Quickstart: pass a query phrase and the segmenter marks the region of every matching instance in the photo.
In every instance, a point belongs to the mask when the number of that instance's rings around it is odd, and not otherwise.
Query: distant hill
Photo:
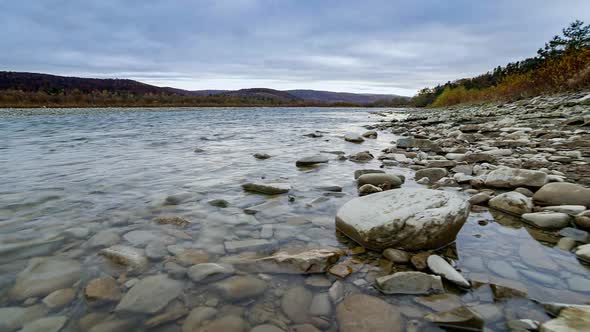
[[[262,105],[297,106],[326,106],[331,105],[356,106],[387,106],[406,98],[394,95],[376,94],[362,94],[309,90],[293,90],[283,91],[265,88],[254,88],[235,90],[202,90],[192,91],[167,87],[159,87],[128,79],[107,79],[68,77],[37,73],[0,71],[0,106],[33,106],[60,105],[69,106],[94,105],[127,105],[131,106],[144,105],[171,105],[188,106],[211,105],[245,105],[258,106]]]
[[[396,97],[401,97],[396,95],[378,94],[363,94],[340,92],[336,92],[312,90],[288,90],[287,92],[306,101],[313,101],[329,103],[335,103],[342,102],[346,103],[367,104],[379,101],[390,100]]]

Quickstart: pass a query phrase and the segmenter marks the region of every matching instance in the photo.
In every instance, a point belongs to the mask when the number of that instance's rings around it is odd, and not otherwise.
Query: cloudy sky
[[[413,0],[152,0],[0,0],[0,70],[27,71],[88,77],[130,78],[157,85],[191,89],[233,89],[251,87],[267,87],[281,89],[308,88],[338,91],[413,94],[422,87],[484,72],[498,65],[533,55],[540,46],[575,18],[590,22],[590,0]]]

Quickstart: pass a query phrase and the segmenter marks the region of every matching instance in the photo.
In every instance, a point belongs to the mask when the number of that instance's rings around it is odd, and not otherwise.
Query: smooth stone
[[[405,331],[403,319],[399,312],[395,307],[376,297],[358,293],[345,297],[343,301],[338,304],[336,310],[336,318],[340,332],[380,331],[397,332]]]
[[[332,282],[326,277],[322,275],[318,274],[313,274],[315,275],[311,275],[305,279],[305,285],[309,286],[313,288],[328,288],[332,286]]]
[[[361,162],[365,162],[374,159],[374,156],[368,151],[361,151],[349,157],[350,160],[352,161]]]
[[[250,330],[250,332],[286,332],[282,329],[277,327],[278,326],[267,324],[262,324],[264,325],[259,325]]]
[[[212,285],[212,288],[218,292],[224,299],[232,301],[238,301],[246,299],[253,299],[265,292],[267,287],[266,282],[257,278],[249,276],[233,276],[216,283]]]
[[[520,216],[526,213],[531,213],[533,208],[533,204],[531,199],[525,196],[520,193],[512,191],[512,192],[503,193],[491,199],[488,203],[490,207],[494,208],[503,212]]]
[[[441,257],[437,255],[430,255],[427,260],[427,264],[431,271],[440,276],[461,287],[470,288],[470,283],[457,271],[445,260]]]
[[[127,233],[123,235],[123,239],[129,242],[135,247],[145,247],[149,242],[157,241],[172,242],[169,236],[164,236],[161,234],[150,231],[142,230],[136,230]]]
[[[491,198],[491,196],[487,193],[483,192],[472,196],[471,198],[470,196],[469,202],[473,205],[481,205],[487,203]]]
[[[4,307],[0,308],[0,331],[12,331],[16,330],[20,328],[29,322],[36,320],[47,315],[48,309],[42,304],[39,304],[28,307]]]
[[[361,187],[366,184],[370,184],[374,186],[380,187],[382,189],[389,189],[398,187],[402,185],[403,181],[398,177],[396,175],[383,173],[373,173],[369,174],[365,174],[360,176],[357,180],[357,186]]]
[[[374,139],[377,138],[378,135],[376,131],[374,130],[370,130],[365,132],[362,134],[363,137],[368,138]]]
[[[533,199],[538,205],[548,205],[552,206],[557,205],[582,205],[590,209],[590,188],[586,188],[576,184],[561,182],[551,183],[545,185],[534,194]]]
[[[110,276],[106,276],[91,280],[85,288],[84,291],[84,295],[87,301],[88,301],[92,304],[102,304],[110,302],[116,302],[120,300],[122,296],[120,288],[118,283]]]
[[[423,151],[433,151],[437,152],[441,150],[440,146],[439,146],[434,142],[428,139],[418,138],[406,137],[402,137],[397,140],[396,144],[397,148],[401,148],[405,149],[410,148],[417,148]]]
[[[210,200],[208,203],[212,206],[220,208],[226,208],[230,206],[229,202],[223,199],[213,199],[215,200]]]
[[[556,246],[557,247],[562,250],[569,251],[571,251],[576,245],[576,240],[572,238],[568,237],[562,237],[558,242]]]
[[[338,211],[336,218],[336,228],[343,233],[364,247],[379,251],[392,247],[408,250],[417,250],[438,248],[455,240],[456,235],[464,224],[470,211],[470,206],[468,202],[456,194],[448,192],[417,188],[406,188],[387,191],[353,199],[342,206]]]
[[[455,309],[462,306],[462,302],[458,296],[453,294],[448,294],[436,294],[428,296],[415,298],[416,302],[433,310],[437,312],[441,312],[448,311]]]
[[[541,208],[541,211],[551,211],[565,213],[572,216],[575,216],[585,211],[586,211],[586,207],[582,205],[560,205],[556,206],[548,206]]]
[[[484,325],[484,320],[479,314],[466,307],[462,306],[449,311],[429,314],[424,317],[426,320],[445,328],[458,329],[465,329],[482,330]]]
[[[207,282],[214,281],[222,279],[231,275],[235,272],[233,267],[227,264],[207,263],[200,263],[202,264],[197,264],[189,268],[187,272],[188,275],[193,282],[200,282],[204,281]]]
[[[291,189],[291,185],[287,183],[247,183],[242,185],[242,188],[246,191],[263,194],[270,195],[274,195],[288,193]]]
[[[384,191],[381,188],[371,184],[365,184],[361,186],[358,189],[359,196],[364,196],[380,192]]]
[[[226,251],[230,253],[235,253],[241,251],[257,251],[267,249],[276,245],[276,241],[265,239],[250,239],[246,240],[242,240],[228,241],[224,242],[224,246]]]
[[[173,322],[187,315],[188,310],[182,302],[178,301],[173,301],[166,307],[162,313],[152,316],[144,322],[144,326],[148,329],[155,330],[159,332],[168,332],[167,327],[169,326],[164,324]],[[180,327],[176,326],[175,331],[180,331]],[[154,328],[159,326],[161,328]]]
[[[120,242],[120,236],[115,232],[111,230],[104,230],[97,233],[93,236],[87,241],[87,245],[91,248],[108,247],[112,246]]]
[[[518,192],[528,197],[533,197],[534,193],[530,190],[526,188],[522,187],[519,187],[513,190],[516,192]]]
[[[361,136],[357,134],[351,133],[344,135],[344,140],[349,142],[356,143],[360,143],[364,142],[364,138]]]
[[[587,245],[582,245],[577,247],[575,251],[575,254],[579,257],[588,262],[590,262],[590,244],[585,244]]]
[[[328,291],[329,296],[333,303],[339,303],[344,297],[345,293],[345,289],[344,285],[341,281],[337,281],[332,284]]]
[[[115,309],[116,312],[128,312],[144,314],[154,314],[162,309],[173,300],[182,294],[183,288],[183,283],[169,278],[165,275],[160,274],[146,277],[137,282],[124,296]]]
[[[314,295],[309,308],[309,314],[313,316],[330,316],[332,311],[332,307],[329,295],[328,293],[320,293]]]
[[[584,307],[568,307],[561,310],[557,318],[542,323],[539,332],[587,332],[590,325],[590,308]]]
[[[325,156],[321,155],[313,155],[315,156],[310,156],[301,158],[296,161],[296,166],[298,167],[302,167],[311,166],[322,163],[327,163],[329,162],[329,158]]]
[[[165,243],[161,241],[153,241],[149,243],[148,243],[146,247],[145,248],[145,253],[147,258],[151,260],[160,260],[167,256],[168,252],[167,247]]]
[[[291,288],[285,292],[281,299],[281,308],[284,314],[292,321],[296,323],[303,323],[307,321],[308,317],[308,311],[310,310],[310,306],[312,302],[313,296],[312,292],[303,287],[300,286],[298,287]]]
[[[81,264],[74,260],[58,258],[34,258],[29,260],[28,266],[17,275],[16,281],[13,287],[10,291],[10,297],[14,299],[21,300],[31,297],[45,296],[56,290],[70,287],[81,278]]]
[[[214,308],[203,306],[193,308],[190,312],[182,325],[182,332],[191,332],[195,330],[204,322],[210,320],[218,314],[218,310]]]
[[[533,213],[524,213],[521,217],[525,220],[540,228],[562,228],[568,226],[572,218],[568,214],[557,212],[537,212]]]
[[[260,212],[264,212],[272,209],[275,208],[283,206],[283,203],[277,200],[271,200],[260,204],[248,207],[244,209],[244,213],[251,215],[252,215],[256,214]]]
[[[585,211],[579,214],[575,217],[575,225],[581,228],[590,231],[590,210]]]
[[[199,332],[246,332],[247,328],[247,324],[244,320],[239,317],[231,315],[214,320],[200,328],[194,331]]]
[[[415,178],[417,179],[421,179],[425,177],[428,178],[431,183],[437,182],[439,180],[447,176],[448,175],[448,171],[444,168],[427,168],[416,171]]]
[[[544,186],[547,182],[547,174],[543,172],[531,170],[510,168],[506,167],[499,167],[499,168],[488,173],[485,180],[485,185],[490,187],[503,188],[531,187],[538,188]]]
[[[361,176],[365,174],[383,174],[386,172],[382,170],[366,169],[360,169],[362,170],[357,170],[354,172],[354,176],[355,180],[359,178]]]
[[[428,294],[444,292],[444,288],[440,277],[431,275],[425,273],[412,271],[410,272],[397,272],[392,275],[383,276],[376,279],[377,288],[382,292],[386,294]]]
[[[75,227],[67,229],[67,230],[63,233],[71,237],[78,239],[83,239],[87,237],[90,233],[90,229],[83,227]]]
[[[560,236],[568,237],[572,238],[576,241],[586,243],[590,239],[589,236],[588,232],[575,228],[569,227],[567,227],[560,230],[559,233]]]
[[[140,249],[128,246],[120,245],[116,245],[108,248],[102,249],[99,254],[107,258],[116,264],[126,266],[134,270],[143,270],[147,267],[149,263],[147,258],[143,249]]]
[[[334,250],[322,249],[312,249],[296,253],[278,252],[270,256],[252,260],[248,260],[242,261],[236,264],[236,268],[250,272],[265,273],[303,274],[325,273],[330,266],[338,261],[340,257],[340,252]]]
[[[568,279],[568,284],[570,289],[574,291],[586,292],[590,292],[590,281],[587,277],[583,276],[576,275]]]
[[[76,293],[74,289],[70,288],[63,289],[57,290],[51,293],[45,297],[42,301],[47,307],[53,310],[59,309],[65,306],[74,300]]]
[[[59,332],[67,321],[67,316],[54,316],[52,317],[48,317],[42,318],[26,324],[19,332]]]
[[[387,259],[395,263],[405,264],[409,262],[410,260],[410,254],[402,250],[397,249],[393,248],[388,248],[383,251],[382,255]]]
[[[209,262],[209,255],[206,251],[198,249],[190,248],[184,248],[174,253],[177,263],[184,266],[194,265]]]
[[[92,327],[88,332],[126,332],[131,331],[134,324],[133,320],[114,319],[109,321],[99,323]]]
[[[181,279],[185,278],[188,269],[175,262],[171,261],[164,263],[164,270],[171,278],[176,279]]]
[[[265,153],[255,153],[254,152],[253,157],[260,160],[263,160],[271,158],[271,156],[269,154]]]

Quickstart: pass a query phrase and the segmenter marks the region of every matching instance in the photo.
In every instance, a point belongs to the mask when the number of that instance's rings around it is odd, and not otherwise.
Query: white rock
[[[559,205],[557,206],[550,206],[544,207],[540,210],[543,211],[551,211],[565,213],[572,216],[575,216],[585,211],[586,211],[586,207],[582,205]]]
[[[453,241],[456,235],[465,222],[470,210],[470,206],[468,202],[456,194],[442,191],[416,188],[405,188],[376,193],[371,195],[353,199],[340,208],[336,217],[336,228],[360,244],[368,248],[380,251],[390,247],[413,250],[437,248]]]
[[[485,182],[486,186],[502,188],[514,188],[522,186],[527,187],[541,187],[547,183],[547,174],[543,172],[523,169],[517,169],[505,167],[499,167],[499,168],[488,173]]]
[[[558,212],[538,212],[534,213],[526,213],[522,215],[522,218],[527,221],[540,228],[562,228],[568,226],[570,222],[574,219],[567,214]]]
[[[514,214],[519,216],[523,214],[532,212],[533,206],[532,200],[524,195],[520,193],[513,191],[511,192],[504,193],[493,198],[488,203],[490,207],[497,209],[504,212]]]
[[[469,282],[444,259],[437,255],[430,255],[427,260],[427,264],[431,271],[456,284],[459,286],[466,288],[469,288],[470,286]]]

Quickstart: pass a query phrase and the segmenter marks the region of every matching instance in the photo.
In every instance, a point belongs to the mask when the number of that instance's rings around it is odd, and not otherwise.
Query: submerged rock
[[[187,272],[188,275],[193,282],[208,282],[222,279],[231,275],[234,273],[234,268],[230,265],[225,264],[209,263],[200,263],[202,264],[197,264],[189,268]]]
[[[281,306],[282,310],[288,318],[292,321],[296,323],[302,323],[307,321],[309,315],[308,312],[309,311],[313,296],[312,292],[308,290],[304,287],[299,286],[287,290],[281,299]]]
[[[369,161],[375,158],[374,157],[369,151],[361,151],[363,152],[359,152],[349,157],[350,161],[363,162]]]
[[[391,174],[386,174],[374,173],[372,174],[365,174],[360,176],[357,180],[357,185],[360,187],[367,184],[370,184],[386,190],[394,188],[401,186],[403,182],[398,176]]]
[[[453,241],[467,218],[470,208],[468,202],[455,194],[447,192],[427,189],[409,188],[387,191],[353,199],[340,208],[336,217],[336,225],[337,229],[358,243],[367,248],[380,251],[392,247],[409,250],[431,249],[440,247]]]
[[[287,183],[247,183],[242,185],[242,188],[246,191],[264,194],[270,195],[274,195],[286,193],[291,190],[291,185]]]
[[[371,184],[365,184],[361,186],[358,189],[359,196],[363,196],[380,192],[384,191],[381,188]]]
[[[209,320],[215,316],[218,312],[218,310],[214,308],[204,306],[200,306],[195,308],[191,310],[186,319],[182,325],[182,332],[189,332],[196,331],[199,326],[204,322]]]
[[[441,293],[445,291],[440,277],[427,274],[426,273],[410,271],[411,272],[399,272],[376,279],[376,287],[382,292],[386,294],[426,294]]]
[[[449,311],[429,314],[425,316],[425,319],[438,325],[445,328],[464,330],[462,329],[471,330],[482,330],[484,325],[484,320],[478,313],[463,306],[462,307],[456,308]]]
[[[70,287],[81,278],[81,264],[74,260],[57,258],[35,258],[30,260],[28,265],[23,271],[18,274],[15,284],[10,291],[10,295],[13,299],[22,300],[30,297],[43,296],[47,295],[56,290]]]
[[[20,328],[24,325],[39,318],[46,316],[49,310],[42,304],[38,304],[28,307],[6,307],[0,308],[0,331],[14,331]]]
[[[88,283],[84,290],[84,295],[86,299],[90,304],[97,305],[106,303],[111,302],[116,302],[120,300],[122,296],[118,283],[110,276],[107,276],[94,279]]]
[[[410,254],[402,250],[397,249],[393,248],[388,248],[383,251],[383,256],[394,263],[399,263],[404,264],[409,262],[410,260]]]
[[[53,316],[51,317],[47,317],[36,320],[26,324],[19,332],[59,332],[67,321],[67,316]]]
[[[534,194],[533,199],[538,205],[583,205],[590,209],[590,188],[586,188],[576,184],[561,182],[554,183],[550,183],[545,185]]]
[[[505,167],[500,167],[497,169],[492,171],[486,176],[485,181],[486,186],[501,188],[533,187],[538,188],[544,186],[547,182],[547,174],[543,172],[523,169],[517,169]]]
[[[222,317],[212,321],[211,322],[194,331],[201,332],[221,332],[219,331],[228,332],[247,332],[247,323],[242,319],[234,315],[230,315],[228,316]]]
[[[155,275],[146,277],[135,284],[125,295],[115,309],[118,312],[130,312],[144,314],[153,314],[163,309],[166,305],[179,296],[182,292],[183,286],[182,282],[171,279],[164,275]]]
[[[234,276],[216,283],[211,286],[224,298],[231,301],[238,301],[246,299],[252,299],[264,293],[267,287],[266,282],[254,277],[248,276]]]
[[[144,251],[144,250],[132,247],[120,245],[116,245],[102,250],[98,253],[107,258],[116,264],[126,266],[134,270],[142,270],[146,268],[149,263]]]
[[[520,193],[512,191],[510,192],[504,193],[493,198],[488,203],[490,207],[494,208],[503,212],[520,216],[526,213],[531,213],[533,208],[532,200]]]
[[[400,332],[405,330],[404,323],[399,311],[395,307],[376,297],[358,293],[346,297],[336,308],[336,318],[340,332],[378,331]]]
[[[330,266],[338,261],[340,257],[340,253],[336,251],[324,249],[313,249],[294,254],[286,252],[277,252],[271,256],[253,260],[244,261],[237,264],[238,269],[254,272],[273,273],[298,274],[304,274],[323,273],[327,271]]]

